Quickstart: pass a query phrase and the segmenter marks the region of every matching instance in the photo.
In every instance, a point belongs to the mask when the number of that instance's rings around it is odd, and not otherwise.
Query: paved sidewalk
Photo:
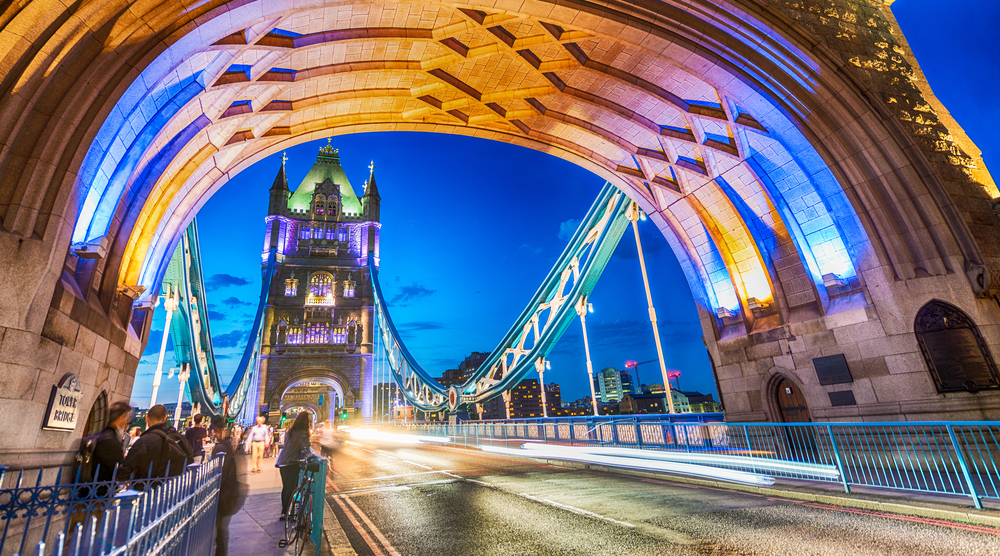
[[[237,454],[236,458],[239,481],[248,485],[248,494],[242,510],[233,516],[230,526],[230,553],[257,556],[261,556],[294,554],[293,546],[278,548],[278,541],[284,538],[284,522],[279,521],[281,482],[279,471],[274,466],[275,458],[264,458],[261,474],[250,474],[251,462],[249,455]],[[324,540],[320,555],[325,556],[351,556],[355,554],[328,504],[324,512]],[[312,556],[316,553],[309,546],[304,553]]]

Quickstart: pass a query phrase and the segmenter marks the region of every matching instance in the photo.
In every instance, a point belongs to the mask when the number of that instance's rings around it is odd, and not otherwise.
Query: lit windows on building
[[[330,226],[331,227],[327,227],[326,232],[325,239],[330,240],[335,240],[336,238],[336,230],[334,227]]]
[[[297,279],[285,279],[285,296],[292,297],[297,296]]]
[[[350,298],[355,298],[355,289],[356,283],[349,280],[344,282],[344,290],[343,297]]]
[[[287,331],[287,340],[286,340],[288,344],[298,345],[303,343],[303,335],[301,326],[290,326]]]
[[[347,229],[346,227],[342,227],[339,231],[339,241],[343,242],[347,241]]]
[[[330,325],[326,323],[311,323],[306,326],[305,341],[306,344],[323,344],[330,343]]]
[[[306,226],[301,228],[300,233],[300,239],[309,239],[311,236],[311,232],[310,227]]]
[[[324,230],[322,226],[318,225],[314,227],[314,229],[312,237],[314,239],[323,239],[324,235]]]
[[[335,326],[333,329],[332,339],[332,343],[338,344],[342,344],[346,343],[347,338],[346,327],[342,326]]]
[[[334,278],[331,274],[324,272],[317,272],[310,277],[309,290],[305,305],[320,305],[331,306],[335,304],[333,289]]]

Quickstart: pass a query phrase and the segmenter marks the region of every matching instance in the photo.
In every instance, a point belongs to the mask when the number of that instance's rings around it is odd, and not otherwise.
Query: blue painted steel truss
[[[627,213],[633,203],[624,193],[607,183],[548,275],[525,309],[498,345],[464,384],[447,389],[421,367],[403,343],[391,319],[378,279],[378,272],[373,257],[368,260],[375,296],[375,308],[377,329],[392,376],[407,400],[419,409],[433,411],[470,403],[479,403],[513,388],[528,373],[540,367],[562,334],[579,312],[587,307],[586,301],[629,224]]]

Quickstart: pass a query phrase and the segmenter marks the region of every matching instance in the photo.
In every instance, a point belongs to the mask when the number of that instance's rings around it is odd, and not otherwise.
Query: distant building
[[[528,418],[538,418],[543,416],[539,384],[537,379],[523,379],[511,390],[510,413],[509,418],[513,419]],[[481,420],[502,420],[508,418],[506,407],[502,395],[498,395],[483,401]],[[547,388],[555,387],[554,393],[555,399],[549,399],[550,415],[555,417],[554,407],[556,412],[561,409],[561,396],[559,392],[559,385],[552,383]],[[545,395],[553,395],[548,388]]]
[[[686,395],[679,391],[671,388],[671,393],[674,409],[674,413],[691,413],[691,409],[689,401]],[[662,393],[660,395],[662,399]]]
[[[622,389],[621,374],[615,369],[610,366],[594,374],[594,389],[600,403],[617,403],[622,397],[623,393]]]
[[[563,410],[561,396],[561,388],[559,384],[553,382],[545,385],[546,400],[546,405],[548,409],[548,417],[555,417],[564,415]]]
[[[641,393],[636,390],[632,375],[628,370],[623,370],[618,372],[622,391],[622,397],[626,394],[634,394]]]
[[[665,397],[661,394],[626,394],[619,403],[619,413],[623,415],[630,414],[654,414],[667,412],[664,406]]]
[[[688,399],[691,413],[707,413],[720,412],[721,408],[720,404],[714,400],[713,394],[705,394],[695,391],[684,391],[683,393]]]
[[[469,378],[489,356],[489,352],[472,352],[469,356],[464,359],[459,365],[457,369],[447,369],[438,381],[445,387],[464,384]]]

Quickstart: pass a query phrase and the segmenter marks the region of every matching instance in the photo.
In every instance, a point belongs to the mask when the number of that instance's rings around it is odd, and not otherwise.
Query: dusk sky
[[[491,351],[526,305],[601,188],[604,180],[560,158],[505,144],[456,136],[419,133],[372,133],[333,138],[345,170],[359,196],[368,172],[368,162],[374,160],[382,202],[381,279],[391,313],[410,351],[434,376],[454,367],[472,351]],[[994,86],[1000,72],[1000,56],[991,42],[1000,18],[1000,2],[898,0],[892,8],[934,92],[985,155],[986,166],[996,173],[1000,167],[1000,94]],[[223,384],[228,384],[247,339],[260,286],[260,258],[269,188],[280,163],[276,156],[253,165],[222,188],[198,214],[214,344]],[[656,359],[632,232],[628,230],[591,297],[596,312],[587,320],[595,369],[622,367],[626,358],[641,361]],[[681,389],[716,393],[690,290],[667,243],[649,221],[640,227],[668,368],[681,370]],[[579,324],[570,327],[551,356],[552,368],[544,378],[561,384],[564,401],[589,395]],[[132,401],[143,408],[148,405],[165,312],[159,309],[135,382]],[[311,166],[324,139],[289,149],[287,169],[290,185],[295,188]],[[177,381],[164,378],[158,401],[177,400]],[[652,363],[640,367],[642,383],[660,382],[658,364]],[[174,365],[169,352],[163,370]]]

